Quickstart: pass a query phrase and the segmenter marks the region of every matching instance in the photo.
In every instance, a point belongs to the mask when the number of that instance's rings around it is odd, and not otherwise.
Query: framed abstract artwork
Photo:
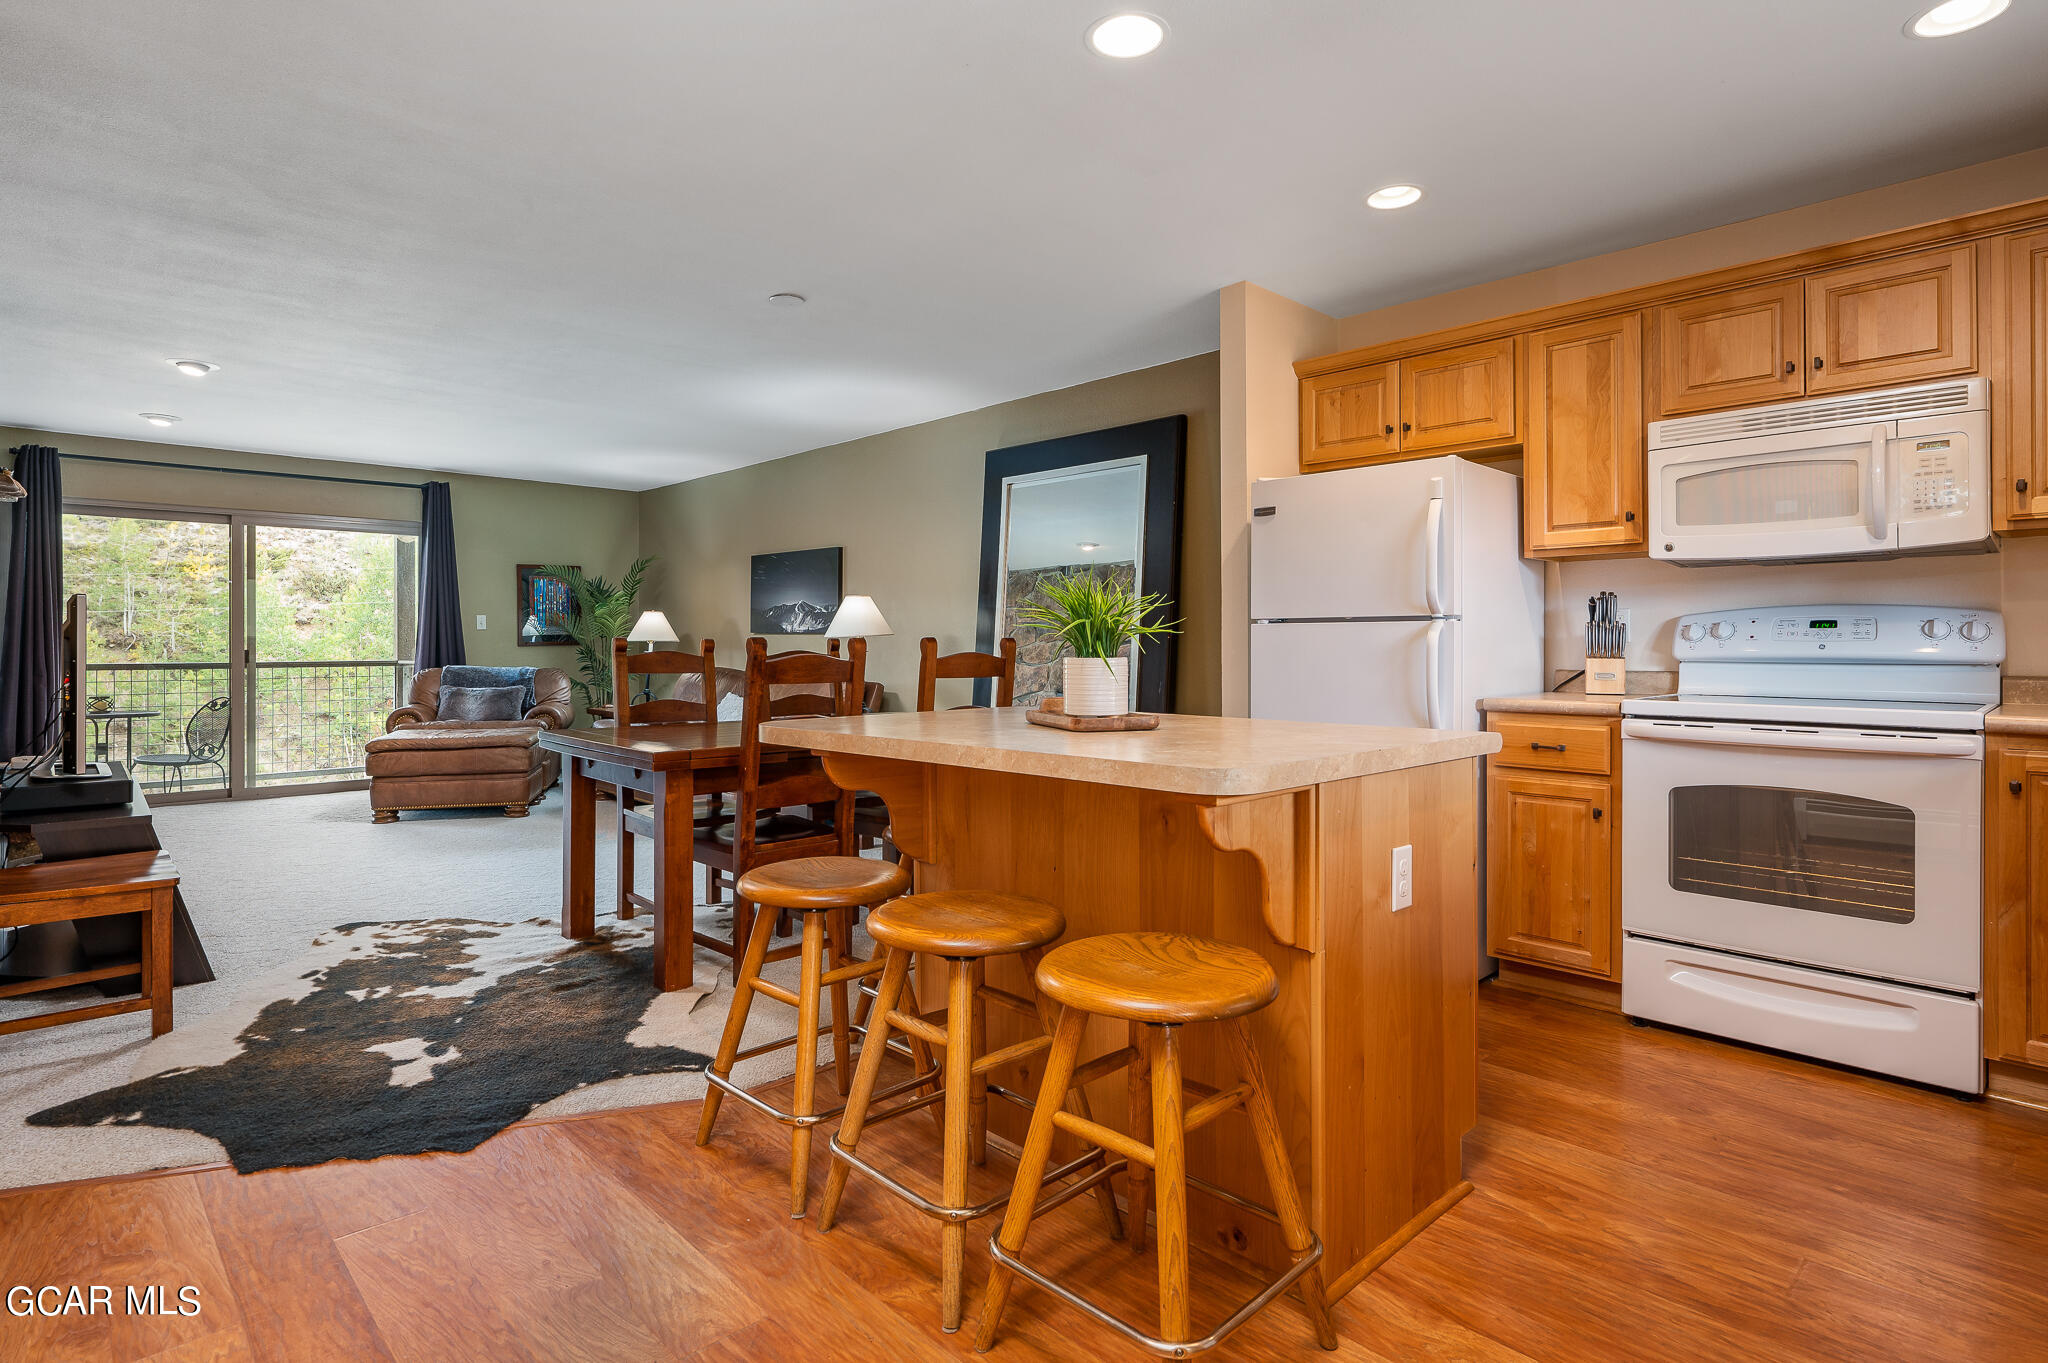
[[[522,564],[516,566],[516,638],[519,646],[567,645],[576,642],[568,626],[577,609],[568,582],[549,573],[544,565]]]

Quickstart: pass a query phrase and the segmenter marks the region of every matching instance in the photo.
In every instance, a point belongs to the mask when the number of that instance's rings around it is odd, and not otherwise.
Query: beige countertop
[[[1599,696],[1580,693],[1549,692],[1523,696],[1482,699],[1478,706],[1484,712],[1506,712],[1611,717],[1620,716],[1623,696]]]
[[[1392,728],[1164,714],[1156,731],[1075,733],[1028,724],[1021,708],[884,713],[840,718],[778,720],[762,725],[763,741],[825,752],[983,769],[1116,786],[1210,796],[1261,794],[1383,772],[1481,756],[1499,750],[1499,736],[1482,732]]]
[[[1986,731],[1990,733],[2041,736],[2048,736],[2048,704],[2036,703],[2003,704],[1989,712],[1986,719]]]

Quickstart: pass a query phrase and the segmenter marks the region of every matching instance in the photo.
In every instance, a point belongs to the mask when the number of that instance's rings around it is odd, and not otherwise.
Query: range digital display
[[[1833,630],[1839,627],[1838,621],[1833,619],[1825,619],[1821,620],[1809,620],[1807,628],[1817,630]]]

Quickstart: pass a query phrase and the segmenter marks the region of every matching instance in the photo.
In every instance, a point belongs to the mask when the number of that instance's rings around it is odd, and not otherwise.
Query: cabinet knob
[[[1785,373],[1789,375],[1796,372],[1796,362],[1788,359],[1785,363]]]
[[[2009,782],[2009,790],[2012,795],[2018,796],[2023,794],[2023,782],[2019,780],[2013,780]]]
[[[1813,368],[1817,371],[1823,369],[1824,365],[1823,357],[1815,356],[1813,360]]]
[[[1384,428],[1384,434],[1391,435],[1394,430],[1394,426],[1391,424],[1386,424]]]
[[[1400,426],[1404,434],[1412,431],[1412,424],[1404,421]]]
[[[2016,491],[2022,494],[2026,493],[2029,488],[2029,480],[2023,477],[2016,480],[2015,485]]]
[[[1592,811],[1592,817],[1596,822],[1602,819],[1604,812],[1601,808],[1596,807]]]
[[[1624,520],[1627,522],[1633,522],[1636,518],[1636,513],[1632,511],[1626,511],[1624,514]]]

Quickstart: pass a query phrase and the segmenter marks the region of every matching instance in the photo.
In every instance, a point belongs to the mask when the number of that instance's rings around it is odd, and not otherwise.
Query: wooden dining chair
[[[629,654],[627,639],[613,639],[612,677],[613,717],[618,729],[663,724],[716,722],[715,642],[706,638],[697,654],[672,649]],[[634,919],[639,908],[653,909],[653,900],[635,892],[635,844],[632,837],[641,820],[634,818],[635,793],[621,786],[614,806],[617,866],[616,916],[623,920]],[[631,677],[635,676],[700,676],[701,687],[698,701],[661,698],[636,703],[632,699]],[[719,820],[718,801],[714,798],[704,819],[715,825]]]
[[[936,682],[949,679],[993,679],[995,684],[994,708],[1007,708],[1013,704],[1016,667],[1016,639],[1007,637],[999,641],[998,652],[990,654],[969,651],[939,656],[937,639],[927,636],[919,641],[920,658],[916,707],[921,713],[936,710]],[[976,708],[972,706],[958,706],[953,709]]]
[[[943,679],[993,679],[995,708],[1007,708],[1013,704],[1017,645],[1013,637],[1000,640],[997,653],[987,654],[970,651],[940,656],[936,638],[926,636],[920,640],[916,708],[920,713],[936,710],[936,686]],[[873,792],[862,792],[856,800],[855,829],[860,846],[880,845],[887,860],[900,861],[900,855],[889,836],[889,819],[885,803]],[[970,705],[951,707],[957,709],[978,708]]]
[[[844,658],[802,650],[768,655],[764,638],[749,638],[734,819],[696,832],[693,851],[696,860],[733,881],[755,867],[803,857],[856,854],[851,793],[836,788],[815,758],[765,760],[759,726],[771,719],[815,715],[858,715],[864,693],[865,641],[854,639]],[[751,934],[756,906],[735,894],[732,941],[700,933],[698,942],[736,961]],[[850,922],[829,923],[837,952],[850,951]],[[770,701],[776,689],[824,684],[829,692],[789,691]]]

